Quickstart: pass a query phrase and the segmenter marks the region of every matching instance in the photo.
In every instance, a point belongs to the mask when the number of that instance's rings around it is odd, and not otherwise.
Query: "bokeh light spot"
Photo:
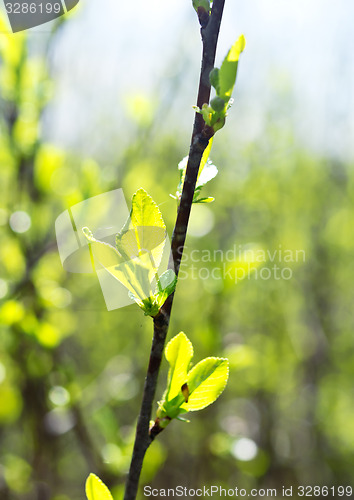
[[[5,380],[6,376],[6,369],[4,365],[0,362],[0,384]]]
[[[214,226],[214,222],[215,218],[213,213],[206,205],[200,204],[202,205],[194,205],[193,207],[192,214],[189,225],[188,230],[189,234],[195,237],[201,237],[206,235],[212,230]]]
[[[30,229],[31,225],[31,219],[27,212],[23,211],[15,211],[10,217],[10,226],[13,231],[17,233],[24,233]]]
[[[254,441],[248,438],[241,438],[233,443],[231,450],[231,452],[236,459],[243,461],[250,461],[254,459],[257,455],[258,451],[258,447]]]
[[[52,403],[57,406],[63,406],[67,405],[70,401],[70,395],[68,391],[63,387],[59,386],[55,386],[53,387],[52,387],[49,393],[49,398]]]
[[[0,299],[4,298],[7,295],[8,291],[8,287],[7,282],[2,279],[0,279]]]

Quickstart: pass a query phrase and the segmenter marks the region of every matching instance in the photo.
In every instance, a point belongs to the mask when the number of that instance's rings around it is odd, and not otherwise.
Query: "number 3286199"
[[[351,486],[339,486],[335,487],[319,486],[298,486],[298,496],[303,497],[351,497],[353,491]]]
[[[8,14],[29,14],[27,13],[34,14],[53,14],[51,13],[60,14],[62,7],[61,3],[57,2],[53,4],[49,2],[33,3],[22,3],[16,2],[18,3],[6,3],[5,7]]]

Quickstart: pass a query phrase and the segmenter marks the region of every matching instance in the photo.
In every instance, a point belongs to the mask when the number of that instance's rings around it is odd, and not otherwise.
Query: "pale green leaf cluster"
[[[209,141],[208,145],[203,154],[199,168],[197,181],[195,190],[193,198],[193,203],[209,203],[214,201],[214,197],[200,197],[200,194],[203,187],[218,174],[218,169],[212,162],[209,158],[210,152],[212,147],[213,139],[212,137]],[[176,195],[169,195],[173,198],[180,201],[182,193],[186,172],[188,161],[188,155],[179,163],[178,168],[180,172],[180,180],[177,188]]]
[[[87,499],[90,500],[114,500],[110,492],[107,487],[95,474],[91,473],[87,479],[85,487]]]
[[[170,366],[167,383],[167,388],[162,399],[159,403],[159,408],[157,412],[157,419],[161,428],[165,427],[172,419],[177,418],[183,413],[200,410],[212,404],[220,395],[223,391],[227,383],[229,370],[229,365],[228,360],[224,358],[210,357],[203,360],[190,369],[190,366],[193,355],[193,347],[191,342],[183,332],[181,332],[171,340],[166,347],[165,354],[167,360]]]
[[[82,229],[89,245],[93,267],[101,266],[106,269],[109,273],[127,288],[130,296],[143,310],[146,315],[156,316],[169,295],[174,292],[177,281],[175,273],[170,269],[158,277],[157,272],[161,262],[166,238],[166,228],[159,208],[145,190],[139,189],[133,196],[130,216],[120,232],[116,236],[114,246],[96,239],[87,227]],[[156,286],[152,285],[155,280]]]
[[[246,41],[242,34],[230,49],[220,68],[215,68],[211,71],[209,76],[211,85],[213,86],[216,92],[216,96],[211,100],[210,105],[205,103],[201,108],[195,107],[196,111],[201,113],[206,124],[213,128],[214,132],[222,128],[225,124],[225,120],[227,115],[227,111],[232,103],[231,97],[236,81],[239,58],[245,47]]]

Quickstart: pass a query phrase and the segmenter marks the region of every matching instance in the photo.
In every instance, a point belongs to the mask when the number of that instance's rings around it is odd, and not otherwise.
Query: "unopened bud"
[[[210,103],[211,106],[216,112],[220,112],[224,110],[225,106],[225,101],[221,98],[217,96],[213,98]]]
[[[217,68],[213,68],[210,73],[209,75],[209,79],[212,86],[217,90],[217,89],[219,85],[219,69]]]
[[[217,122],[213,124],[213,127],[214,133],[218,131],[219,130],[224,127],[226,121],[225,117],[218,119]]]

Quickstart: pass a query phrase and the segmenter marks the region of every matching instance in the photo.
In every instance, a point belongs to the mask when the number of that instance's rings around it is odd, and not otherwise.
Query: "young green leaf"
[[[211,197],[207,197],[203,198],[198,198],[194,200],[193,199],[193,203],[197,203],[201,204],[206,203],[211,203],[215,201],[215,198]]]
[[[169,295],[175,291],[175,288],[177,283],[177,279],[176,275],[174,271],[170,269],[169,269],[163,273],[160,277],[158,281],[158,290],[162,292],[163,291],[167,291]]]
[[[201,185],[199,182],[199,180],[203,172],[205,167],[208,163],[209,158],[213,142],[213,136],[209,141],[208,145],[205,150],[203,154],[199,168],[197,180],[197,186]],[[206,182],[203,184],[204,185]]]
[[[216,166],[212,164],[211,160],[209,160],[209,157],[213,142],[213,136],[209,141],[208,145],[203,154],[199,168],[196,186],[193,201],[193,203],[206,202],[210,202],[215,199],[208,198],[208,201],[203,201],[207,199],[205,197],[202,202],[198,198],[202,187],[211,180],[218,174],[218,170]],[[178,168],[181,172],[180,177],[180,181],[177,189],[176,196],[171,196],[179,201],[181,197],[188,161],[188,157],[186,157],[179,163]]]
[[[236,80],[238,65],[239,58],[245,47],[245,39],[244,35],[241,35],[231,48],[229,51],[222,64],[218,74],[218,85],[219,83],[218,92],[218,96],[222,99],[227,103],[231,97],[231,96]]]
[[[149,255],[152,268],[156,270],[154,272],[155,274],[161,262],[165,243],[166,243],[166,232],[165,228],[154,226],[138,226],[130,229],[123,233],[119,233],[116,237],[116,247],[120,254],[127,260],[135,258],[139,258],[146,253]]]
[[[218,172],[218,170],[216,166],[210,161],[208,161],[208,162],[205,166],[200,174],[198,179],[197,182],[197,188],[201,187],[205,185],[211,180],[217,176]]]
[[[83,232],[89,244],[91,254],[93,258],[93,263],[104,268],[128,289],[129,294],[144,311],[146,315],[155,316],[169,295],[174,291],[176,284],[176,277],[172,271],[165,276],[155,292],[151,289],[154,280],[158,282],[157,272],[161,261],[166,240],[166,228],[160,211],[157,205],[144,189],[139,189],[132,197],[132,208],[130,216],[120,232],[116,236],[116,248],[104,242],[95,239],[91,231],[87,227],[83,228]]]
[[[223,391],[227,383],[229,371],[229,364],[227,359],[223,358],[210,357],[205,359],[197,364],[188,374],[187,383],[189,394],[188,401],[182,404],[181,408],[187,411],[196,411],[205,408],[214,402],[220,395]]]
[[[155,269],[155,274],[160,265],[166,240],[166,227],[159,209],[157,205],[144,189],[141,188],[133,195],[130,219],[125,225],[122,230],[116,237],[116,245],[117,249],[120,253],[128,258],[138,257],[145,252],[149,252],[151,259],[152,265]]]
[[[196,411],[204,408],[211,404],[218,398],[225,388],[228,378],[228,360],[224,358],[219,358],[213,357],[207,358],[200,362],[188,372],[188,368],[193,355],[193,346],[185,334],[181,332],[169,342],[165,350],[165,356],[170,365],[170,369],[168,375],[167,388],[157,411],[157,417],[151,429],[152,434],[156,435],[170,423],[172,419],[179,418],[180,414],[191,411]]]
[[[152,296],[153,292],[151,282],[154,276],[155,269],[152,267],[149,255],[145,254],[136,259],[132,259],[119,266],[117,266],[106,268],[109,273],[123,284],[130,292],[136,296],[139,300],[137,301],[139,305],[145,299]]]
[[[181,332],[171,340],[166,347],[165,352],[166,358],[170,365],[170,370],[169,370],[166,396],[166,400],[171,400],[181,392],[181,388],[187,379],[187,372],[191,360],[193,356],[193,348],[192,344],[184,333]]]
[[[175,290],[177,282],[177,278],[173,270],[168,270],[162,274],[158,280],[155,293],[149,297],[141,301],[135,296],[132,293],[131,296],[145,312],[145,314],[153,317],[156,316],[160,309],[162,307],[169,295],[171,295]]]
[[[159,279],[157,284],[157,288],[155,294],[155,298],[160,308],[164,303],[170,294],[171,295],[175,291],[177,283],[177,276],[173,270],[169,269],[162,274]]]
[[[160,227],[166,230],[166,227],[159,209],[158,206],[151,197],[144,189],[140,188],[132,197],[132,205],[131,222],[134,228],[140,226],[144,227],[149,226]]]
[[[87,478],[85,487],[87,499],[90,500],[114,500],[110,492],[106,486],[95,474],[91,473]]]
[[[115,248],[111,245],[105,242],[100,241],[94,238],[93,234],[89,228],[85,227],[82,229],[83,233],[87,240],[90,247],[94,254],[96,260],[96,264],[99,264],[104,267],[109,267],[122,264],[125,260]]]
[[[115,248],[107,243],[96,240],[93,236],[91,231],[87,228],[83,228],[83,232],[87,239],[92,250],[95,261],[95,266],[99,265],[106,269],[109,273],[124,285],[137,299],[138,304],[141,305],[143,300],[153,295],[151,283],[156,271],[151,262],[150,255],[146,252],[138,258],[134,258],[127,260],[121,256]]]

